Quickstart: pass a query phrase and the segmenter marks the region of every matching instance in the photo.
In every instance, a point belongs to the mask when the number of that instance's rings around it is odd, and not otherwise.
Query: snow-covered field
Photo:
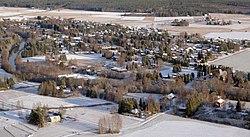
[[[61,10],[54,10],[49,12],[54,13],[69,14],[79,14],[94,15],[107,15],[120,16],[126,14],[123,12],[108,12],[92,11],[76,10],[65,9]]]
[[[35,56],[37,57],[32,57],[22,58],[22,62],[28,62],[26,61],[33,62],[45,62],[46,59],[45,56]]]
[[[32,108],[33,104],[41,103],[43,105],[47,105],[50,107],[58,107],[62,105],[65,106],[83,106],[94,105],[106,103],[108,102],[103,100],[97,99],[93,99],[85,97],[81,97],[67,98],[55,98],[46,96],[42,96],[34,94],[26,93],[21,94],[15,92],[22,92],[24,91],[12,90],[12,91],[8,91],[2,92],[0,94],[2,97],[2,98],[9,97],[11,97],[7,99],[7,103],[8,102],[12,104],[16,104],[17,101],[23,101],[24,106],[28,108]],[[10,92],[11,93],[6,93],[6,92]]]
[[[167,77],[168,75],[173,76],[173,75],[177,75],[177,73],[173,73],[172,69],[163,69],[165,70],[161,70],[160,73],[161,73],[163,77]],[[194,73],[196,78],[197,72],[197,71],[190,69],[182,69],[181,72],[179,72],[180,75],[187,74],[189,74]]]
[[[144,20],[145,17],[137,17],[129,16],[125,16],[120,19],[122,20],[126,20],[131,21],[135,20],[136,21]]]
[[[3,17],[16,16],[24,14],[36,13],[41,12],[47,11],[45,10],[36,9],[20,8],[16,8],[4,7],[0,7],[0,17]],[[6,12],[7,11],[9,12]]]
[[[36,129],[36,132],[32,132],[34,136],[38,137],[42,137],[47,136],[45,137],[64,136],[72,136],[77,134],[75,133],[81,133],[81,136],[96,136],[98,129],[98,120],[102,117],[107,116],[111,117],[110,111],[112,106],[115,106],[117,109],[117,104],[102,106],[91,107],[77,108],[67,109],[66,112],[65,117],[71,117],[77,120],[67,120],[62,123],[58,123],[50,124],[40,129]],[[48,104],[49,107],[58,107],[62,105],[65,106],[82,106],[93,105],[97,104],[110,103],[111,102],[99,99],[94,99],[86,97],[61,98],[56,98],[36,95],[26,92],[19,90],[7,90],[9,91],[0,92],[0,100],[4,100],[7,103],[16,104],[17,101],[22,101],[25,108],[32,108],[33,104],[35,103]],[[17,113],[13,111],[8,111],[8,113],[0,112],[0,128],[5,126],[8,127],[12,126],[13,124],[18,125],[24,121],[18,118]],[[123,127],[127,128],[131,125],[135,125],[137,123],[141,121],[124,116],[121,116],[123,123]],[[10,132],[14,133],[21,134],[21,132],[16,129]],[[25,132],[29,129],[24,128]],[[4,135],[1,132],[0,135]],[[21,90],[26,90],[25,88]],[[34,87],[33,88],[35,91]],[[25,114],[25,109],[24,112]],[[16,135],[19,136],[21,135]]]
[[[231,39],[246,40],[250,40],[250,32],[219,32],[221,33],[217,32],[213,32],[215,33],[209,33],[205,35],[205,38],[209,38],[207,39],[214,38],[218,38],[227,39]]]
[[[13,85],[13,87],[14,89],[21,88],[31,87],[38,86],[41,84],[39,83],[32,82],[24,81],[22,82],[20,82]]]
[[[143,13],[137,13],[141,16],[123,16],[126,14],[133,14],[135,13],[121,12],[104,12],[92,11],[76,10],[66,9],[52,10],[48,11],[36,9],[18,8],[0,7],[0,17],[15,17],[21,18],[23,16],[33,17],[40,16],[48,16],[58,18],[56,17],[67,18],[73,18],[77,19],[82,20],[94,21],[102,23],[115,23],[127,26],[144,27],[152,27],[156,28],[167,29],[170,33],[177,34],[181,32],[185,31],[189,33],[199,33],[203,35],[212,32],[231,32],[229,31],[237,32],[241,32],[250,31],[250,19],[248,15],[236,14],[212,14],[214,18],[220,18],[226,20],[232,20],[234,24],[225,26],[217,25],[205,25],[195,21],[200,21],[205,17],[201,16],[194,16],[172,17],[162,17],[144,16]],[[180,19],[178,20],[184,19],[189,21],[190,25],[186,27],[176,27],[168,24],[175,19]],[[237,23],[241,20],[241,24]]]
[[[80,60],[92,60],[97,59],[102,57],[102,55],[100,54],[66,54],[67,60],[75,60],[73,59]],[[26,61],[33,62],[43,62],[47,59],[46,58],[45,56],[35,56],[37,57],[32,57],[22,58],[22,62],[28,62]]]
[[[160,113],[150,118],[145,121],[141,119],[132,118],[128,116],[121,116],[123,122],[123,126],[122,131],[119,135],[100,135],[106,137],[114,136],[131,137],[135,137],[139,136],[150,137],[154,136],[161,137],[171,136],[178,137],[212,137],[221,137],[223,134],[223,137],[248,137],[250,133],[250,130],[242,129],[240,128],[223,125],[206,122],[169,115],[164,113]],[[81,136],[101,136],[97,134],[98,128],[98,121],[101,117],[106,116],[113,116],[110,113],[111,107],[113,106],[117,107],[117,104],[108,106],[100,106],[88,108],[78,108],[68,109],[66,112],[65,117],[69,117],[77,119],[76,121],[72,120],[67,120],[62,123],[56,123],[50,124],[41,129],[37,129],[33,127],[36,131],[32,131],[33,135],[37,137],[41,137],[46,136],[50,137],[59,136],[77,136],[77,132]],[[85,97],[63,98],[57,98],[42,96],[21,91],[15,90],[7,90],[9,91],[0,92],[0,100],[4,100],[9,103],[16,104],[17,100],[22,101],[25,107],[32,108],[32,104],[35,103],[47,104],[51,107],[65,106],[88,105],[107,103],[108,101],[98,99],[94,99]],[[0,126],[3,127],[5,126],[10,128],[7,129],[14,129],[10,131],[17,134],[24,134],[23,131],[27,132],[31,128],[26,128],[22,131],[17,131],[19,130],[12,127],[12,125],[19,126],[19,123],[25,124],[24,120],[18,118],[17,111],[9,111],[6,113],[0,111]],[[145,97],[150,94],[144,94],[146,95],[135,93],[137,94],[128,94],[134,96]],[[24,109],[23,114],[27,113]],[[30,125],[26,124],[26,126],[32,126]],[[1,132],[0,135],[4,135]]]
[[[250,49],[246,49],[246,50],[239,52],[236,53],[232,55],[226,56],[224,56],[213,61],[209,62],[209,64],[219,65],[223,65],[231,67],[233,67],[234,70],[239,70],[247,72],[250,72]]]
[[[235,127],[228,126],[204,122],[193,120],[183,120],[183,118],[178,118],[175,120],[168,120],[158,121],[160,122],[146,128],[142,128],[137,130],[133,132],[128,133],[124,135],[121,136],[124,137],[137,137],[141,136],[146,137],[150,137],[154,136],[161,137],[222,137],[220,136],[227,137],[247,137],[250,135],[250,131],[248,130]]]
[[[156,21],[171,21],[171,22],[176,19],[181,20],[192,20],[195,18],[193,17],[187,17],[183,16],[185,17],[156,17],[155,16],[154,21],[158,22]]]
[[[100,54],[66,54],[68,60],[75,60],[73,59],[82,60],[89,60],[101,58],[103,56]]]

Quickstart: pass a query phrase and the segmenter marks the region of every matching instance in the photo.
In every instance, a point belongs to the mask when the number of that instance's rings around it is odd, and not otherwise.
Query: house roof
[[[167,95],[168,100],[169,99],[173,99],[175,96],[175,94],[171,93]]]
[[[226,100],[220,98],[220,99],[217,100],[217,102],[221,104],[222,103]]]

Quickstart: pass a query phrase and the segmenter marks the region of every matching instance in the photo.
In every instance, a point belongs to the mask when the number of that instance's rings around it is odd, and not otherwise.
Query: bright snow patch
[[[182,69],[182,71],[178,73],[173,73],[172,69],[164,69],[166,70],[161,70],[160,73],[161,73],[163,77],[168,77],[168,75],[173,76],[180,74],[181,75],[185,74],[189,74],[194,73],[194,74],[196,78],[197,72],[197,71],[189,69]]]
[[[195,18],[191,17],[156,17],[155,16],[154,21],[174,21],[175,19],[182,20],[182,19],[185,20],[192,20]]]
[[[234,136],[241,137],[247,137],[250,135],[250,131],[248,130],[235,127],[233,127],[222,125],[202,122],[190,121],[163,121],[151,126],[151,127],[146,128],[129,133],[123,136],[124,137],[140,137],[138,136],[150,137],[154,136],[161,137],[208,137],[221,137],[222,135],[225,137],[236,137]]]
[[[214,38],[218,38],[227,39],[231,39],[246,40],[250,40],[250,32],[223,32],[219,33],[217,32],[215,33],[209,33],[205,35],[205,38],[209,38],[207,39]]]
[[[100,58],[103,56],[100,54],[66,54],[67,60],[75,60],[73,59],[82,60],[88,60]]]
[[[29,62],[27,61],[32,62],[45,62],[46,58],[45,56],[35,56],[37,57],[32,57],[22,58],[22,62]]]
[[[2,80],[5,78],[11,78],[12,76],[13,75],[9,73],[2,69],[0,69],[0,73]]]
[[[85,75],[81,74],[63,74],[65,75],[60,75],[57,77],[61,78],[62,77],[71,78],[82,79],[80,78],[88,80],[89,79],[96,79],[96,76],[94,76],[83,74]]]
[[[25,88],[29,87],[38,86],[41,84],[39,83],[32,82],[24,81],[22,82],[20,82],[13,85],[13,88],[16,88],[14,89],[19,88]]]
[[[145,17],[138,17],[128,16],[124,16],[126,17],[122,17],[121,20],[134,20],[139,21],[144,20]]]

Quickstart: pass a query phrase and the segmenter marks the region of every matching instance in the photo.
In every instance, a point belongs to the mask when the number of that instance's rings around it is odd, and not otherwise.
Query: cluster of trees
[[[111,117],[104,117],[100,118],[98,124],[99,134],[105,134],[109,133],[113,134],[115,133],[119,133],[122,127],[122,120],[118,114],[116,114]]]
[[[0,76],[0,85],[0,89],[4,89],[11,88],[15,83],[14,79],[12,78],[7,78],[3,80],[1,80],[2,79]]]
[[[171,21],[171,25],[174,26],[189,26],[189,22],[186,20],[180,20],[180,21],[177,19],[175,19],[172,23]]]
[[[119,103],[118,113],[122,114],[123,113],[131,113],[132,110],[135,109],[141,110],[147,112],[149,114],[153,114],[159,112],[160,112],[160,104],[155,102],[155,100],[153,96],[151,95],[150,94],[145,102],[144,99],[141,98],[139,102],[139,104],[138,104],[136,99],[132,98],[128,98],[124,99],[121,101]]]
[[[56,82],[53,80],[48,80],[50,81],[45,81],[40,84],[38,90],[40,95],[50,96],[55,97],[63,97],[64,95],[63,89],[61,87],[59,90],[56,88],[57,86]]]
[[[118,113],[122,114],[123,113],[131,113],[132,109],[139,109],[139,106],[136,99],[132,98],[126,98],[128,99],[123,99],[120,103],[119,101],[119,106]]]
[[[219,53],[221,51],[232,52],[233,50],[233,52],[241,50],[240,49],[240,45],[230,41],[226,42],[222,42],[218,44],[219,46]]]
[[[16,77],[17,77],[22,80],[29,80],[39,82],[41,82],[48,79],[53,79],[57,78],[58,75],[63,74],[69,73],[71,72],[63,67],[59,67],[61,66],[56,63],[57,62],[52,62],[46,61],[48,62],[23,62],[17,63],[16,67],[17,67],[16,73]]]
[[[169,60],[169,62],[175,64],[173,65],[177,65],[180,64],[180,65],[185,67],[189,67],[189,65],[190,61],[188,60],[186,59],[188,58],[184,58],[184,60],[175,59]]]
[[[218,21],[220,20],[216,21],[207,21],[207,25],[232,25],[232,21],[231,20],[227,21],[221,20],[223,21]]]
[[[198,108],[201,104],[202,102],[202,100],[199,94],[197,93],[195,94],[190,96],[190,98],[189,98],[187,103],[186,106],[187,107],[185,113],[186,116],[191,116]]]
[[[177,65],[174,65],[172,70],[174,74],[175,73],[181,72],[181,65],[179,64],[175,64]]]
[[[38,107],[36,109],[32,109],[31,113],[30,114],[28,120],[29,118],[29,123],[36,125],[38,125],[39,128],[44,127],[46,122],[46,118],[48,114],[47,114],[48,112],[46,108],[42,108]]]

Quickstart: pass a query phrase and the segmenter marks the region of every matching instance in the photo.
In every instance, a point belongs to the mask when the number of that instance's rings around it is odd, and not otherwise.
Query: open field
[[[246,49],[246,50],[239,52],[236,53],[228,56],[219,57],[219,58],[211,62],[208,63],[218,65],[223,65],[231,67],[235,68],[233,69],[235,70],[239,70],[247,72],[250,72],[250,61],[249,63],[250,55],[250,49]]]
[[[93,99],[85,97],[60,98],[56,98],[44,96],[40,96],[36,94],[37,90],[36,91],[37,87],[31,87],[27,88],[23,88],[14,90],[8,90],[0,92],[0,103],[5,102],[4,108],[15,109],[15,107],[9,104],[16,105],[16,101],[22,101],[24,108],[28,109],[5,111],[0,111],[0,130],[1,132],[3,127],[14,128],[11,126],[15,125],[19,126],[24,124],[27,126],[32,127],[37,130],[32,133],[36,136],[51,136],[49,137],[60,136],[73,135],[77,133],[87,134],[91,134],[96,135],[98,127],[98,121],[101,117],[106,116],[113,116],[110,113],[111,107],[118,107],[116,103],[111,103],[111,105],[99,105],[97,104],[110,103],[110,102],[104,100],[98,99]],[[27,124],[24,120],[20,119],[18,113],[21,111],[24,116],[29,113],[28,111],[32,108],[33,104],[37,103],[41,103],[42,105],[46,104],[50,107],[58,107],[62,105],[65,106],[81,106],[98,105],[91,107],[82,107],[67,109],[65,117],[73,118],[64,121],[63,123],[59,123],[51,124],[43,128],[38,130],[31,125]],[[125,116],[121,116],[123,123],[123,127],[127,128],[130,126],[140,122],[141,119],[132,118]],[[15,129],[11,133],[20,134],[26,134]],[[28,131],[27,127],[24,131]],[[1,135],[5,133],[0,133]]]
[[[97,60],[101,58],[103,56],[100,54],[66,54],[67,60]],[[46,60],[45,56],[34,56],[36,57],[32,57],[22,58],[22,61],[25,62],[29,61],[30,62],[42,62]]]
[[[217,18],[224,19],[225,21],[232,20],[233,24],[224,26],[218,25],[206,25],[199,22],[205,18],[203,16],[199,16],[187,17],[186,16],[180,17],[161,17],[143,16],[143,14],[140,16],[122,16],[129,13],[122,12],[102,12],[90,11],[76,10],[64,9],[48,11],[31,9],[23,8],[18,8],[0,7],[0,12],[3,18],[10,17],[15,18],[27,18],[39,16],[43,16],[67,18],[73,18],[81,20],[85,20],[94,21],[102,23],[115,23],[128,26],[147,27],[151,27],[165,29],[169,30],[169,32],[173,34],[177,34],[185,31],[189,33],[199,33],[203,35],[212,32],[241,32],[250,31],[250,15],[234,14],[222,14],[212,13],[211,16]],[[190,25],[186,27],[170,26],[170,23],[175,19],[185,19],[189,21]],[[238,24],[238,21],[241,21],[241,24]]]
[[[124,137],[135,137],[139,136],[150,137],[154,136],[161,137],[184,137],[182,136],[191,137],[221,137],[223,134],[223,137],[235,137],[233,136],[242,137],[247,137],[250,135],[250,131],[245,129],[223,125],[211,123],[200,121],[189,119],[187,119],[175,116],[164,114],[163,114],[148,123],[137,128],[132,131],[125,132],[125,134],[121,136]]]
[[[61,123],[56,123],[50,124],[38,130],[35,126],[29,124],[19,117],[26,116],[29,112],[28,110],[13,110],[0,112],[0,135],[10,136],[9,132],[18,136],[22,136],[30,134],[37,137],[41,137],[46,136],[50,137],[59,136],[108,136],[120,136],[125,137],[140,136],[144,136],[148,137],[156,135],[160,137],[167,136],[174,136],[178,137],[187,136],[193,137],[200,136],[209,137],[211,136],[218,137],[222,135],[225,137],[246,137],[250,134],[249,130],[223,125],[206,122],[190,119],[188,119],[163,113],[156,114],[145,120],[121,115],[123,126],[121,134],[115,135],[100,135],[96,134],[98,131],[98,119],[104,116],[111,116],[110,111],[112,106],[117,107],[117,103],[112,105],[103,105],[91,107],[84,107],[67,109],[65,116],[67,118]],[[14,90],[8,90],[0,92],[0,100],[6,102],[5,107],[8,107],[8,103],[15,105],[18,100],[23,102],[24,108],[32,108],[32,104],[37,103],[46,104],[50,107],[69,106],[73,106],[97,104],[107,103],[108,101],[97,99],[93,99],[85,97],[60,98],[56,98],[44,96],[40,96],[36,94],[37,90],[37,87],[31,87],[27,88],[23,88]],[[139,94],[130,94],[131,96],[143,96]],[[21,116],[17,113],[22,112]]]
[[[223,32],[219,33],[209,33],[205,35],[205,38],[211,39],[211,38],[215,39],[215,38],[230,39],[245,40],[250,40],[250,32]]]

